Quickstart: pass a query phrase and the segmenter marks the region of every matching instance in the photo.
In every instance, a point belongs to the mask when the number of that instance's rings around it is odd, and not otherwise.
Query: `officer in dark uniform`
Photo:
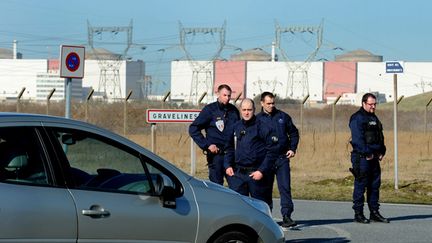
[[[376,96],[370,93],[366,93],[362,98],[362,107],[350,117],[349,125],[351,132],[351,144],[353,149],[351,155],[352,168],[349,169],[354,174],[353,208],[355,212],[354,221],[361,223],[368,223],[371,221],[389,223],[388,219],[383,217],[379,212],[379,190],[381,182],[381,173],[380,162],[385,154],[386,148],[384,143],[383,128],[381,123],[375,114],[376,104]],[[367,202],[370,213],[370,220],[365,217],[363,211],[365,198],[364,194],[366,190]]]
[[[278,151],[278,156],[274,165],[274,173],[276,176],[278,188],[280,194],[281,214],[283,218],[282,225],[284,227],[291,227],[296,225],[296,222],[292,220],[291,215],[294,209],[291,193],[290,162],[290,158],[295,156],[297,147],[299,142],[299,133],[290,116],[286,113],[275,108],[275,96],[269,92],[263,92],[261,96],[261,101],[262,111],[257,115],[257,119],[261,120],[262,123],[268,125],[272,132],[277,137]],[[274,177],[273,175],[271,182],[271,186],[273,187]]]
[[[233,134],[226,147],[225,164],[226,173],[229,178],[228,183],[230,188],[243,195],[250,196],[265,201],[272,209],[272,197],[271,199],[272,188],[269,183],[272,176],[272,168],[276,155],[277,147],[272,139],[270,131],[257,120],[254,114],[255,108],[253,100],[249,99],[243,99],[240,105],[240,112],[242,119],[234,125]]]
[[[217,96],[217,101],[209,104],[204,107],[196,119],[192,123],[189,128],[189,134],[195,142],[206,154],[208,164],[210,181],[223,185],[224,181],[225,170],[223,166],[224,160],[224,153],[223,148],[231,135],[229,131],[232,131],[233,124],[240,119],[238,109],[233,105],[229,103],[232,91],[228,85],[223,84],[218,87]],[[202,133],[202,130],[205,130],[205,137]]]

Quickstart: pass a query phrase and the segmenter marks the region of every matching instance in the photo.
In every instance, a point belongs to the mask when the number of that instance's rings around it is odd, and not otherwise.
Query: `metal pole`
[[[303,113],[304,105],[308,99],[309,97],[309,93],[302,101],[300,107],[300,120],[301,128],[300,132],[303,133]]]
[[[398,130],[397,119],[398,121],[397,112],[398,107],[397,92],[397,74],[393,74],[393,82],[394,86],[393,95],[394,100],[393,104],[394,112],[394,184],[395,182],[394,188],[398,190]]]
[[[240,98],[242,94],[242,92],[240,92],[234,100],[233,102],[235,105]]]
[[[432,98],[430,98],[425,107],[424,120],[424,133],[428,132],[427,131],[427,113],[428,107],[432,101]]]
[[[169,90],[163,98],[162,101],[165,102],[166,102],[166,101],[169,97],[171,93]]]
[[[341,97],[341,95],[339,95],[333,103],[332,106],[332,130],[334,134],[335,132],[336,128],[335,130],[336,125],[335,125],[336,109],[336,105],[339,100]]]
[[[47,97],[47,103],[46,114],[49,115],[50,100],[56,89],[54,87],[50,92]]]
[[[21,98],[26,88],[24,86],[18,95],[17,98],[17,109],[16,109],[19,114],[20,111],[20,106]]]
[[[191,174],[193,176],[195,176],[196,172],[196,146],[192,138],[190,138],[191,144]]]
[[[165,95],[162,100],[162,109],[165,109],[165,104],[168,100],[169,96],[170,98],[171,93],[169,90]],[[164,136],[165,136],[165,124],[161,124],[160,129],[161,131],[161,135]]]
[[[156,153],[156,123],[152,123],[151,126],[151,152]]]
[[[198,105],[200,105],[200,104],[207,94],[207,92],[204,92],[200,97],[198,100]]]
[[[85,106],[85,121],[88,121],[88,112],[89,104],[88,104],[94,92],[94,89],[91,89],[88,94],[86,99]]]
[[[126,135],[127,131],[127,104],[129,99],[132,94],[132,90],[130,90],[128,94],[125,98],[124,103],[124,112],[123,119],[124,117],[123,130],[123,134]]]
[[[71,116],[71,98],[72,82],[72,78],[65,78],[66,85],[66,89],[65,106],[65,116],[66,118],[70,118]]]

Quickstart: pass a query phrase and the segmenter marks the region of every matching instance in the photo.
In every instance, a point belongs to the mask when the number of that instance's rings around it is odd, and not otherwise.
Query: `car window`
[[[29,127],[23,127],[21,128],[0,128],[0,180],[4,182],[23,183],[42,185],[48,185],[49,183],[46,159],[45,155],[39,141],[36,130]]]
[[[82,131],[72,130],[56,129],[55,133],[62,146],[70,166],[69,171],[76,187],[80,189],[91,189],[122,192],[129,193],[146,193],[151,194],[158,190],[164,177],[166,183],[166,178],[161,171],[147,163],[143,162],[138,153],[115,142],[106,138]]]

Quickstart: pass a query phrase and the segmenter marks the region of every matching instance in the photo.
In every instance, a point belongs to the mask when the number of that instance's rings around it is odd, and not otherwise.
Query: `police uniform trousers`
[[[224,176],[226,175],[224,165],[224,155],[223,153],[213,154],[209,153],[208,155],[207,153],[207,158],[209,174],[209,180],[213,182],[218,184],[223,185],[224,181]]]
[[[363,157],[359,159],[360,167],[360,176],[354,180],[353,201],[353,209],[356,211],[363,211],[365,199],[364,195],[366,191],[366,197],[369,210],[379,211],[379,190],[381,183],[381,171],[380,164],[379,160],[375,158],[371,160],[367,160]],[[353,164],[355,160],[355,153],[351,158]]]
[[[282,216],[291,216],[294,209],[291,192],[291,187],[290,166],[290,162],[288,158],[287,158],[285,154],[279,156],[275,162],[274,173],[276,177],[278,189],[280,196],[280,200],[281,212]],[[274,175],[270,183],[271,183],[272,188],[274,183]]]
[[[229,188],[243,195],[248,196],[261,200],[265,202],[269,205],[270,209],[272,208],[272,199],[268,197],[270,191],[271,194],[272,188],[269,184],[270,177],[272,176],[265,174],[261,180],[254,180],[249,175],[257,169],[236,168],[234,171],[234,175],[228,180]]]

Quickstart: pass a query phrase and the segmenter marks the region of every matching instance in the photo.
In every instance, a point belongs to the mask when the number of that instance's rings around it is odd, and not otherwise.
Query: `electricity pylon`
[[[93,52],[97,60],[100,69],[100,73],[98,91],[104,93],[104,97],[107,98],[118,99],[123,97],[121,90],[121,86],[120,79],[119,70],[123,60],[125,60],[128,51],[132,44],[132,32],[133,30],[132,21],[131,19],[129,26],[93,27],[92,27],[88,21],[88,41],[89,45]],[[120,55],[107,55],[99,52],[94,46],[94,38],[96,34],[101,38],[103,32],[108,32],[112,34],[112,35],[116,35],[120,32],[126,32],[126,47]]]
[[[283,28],[278,25],[277,21],[275,24],[276,28],[275,33],[275,47],[279,50],[284,61],[286,62],[288,71],[288,76],[286,92],[286,97],[295,98],[293,93],[297,90],[301,90],[302,94],[298,97],[303,97],[309,94],[309,88],[308,71],[310,67],[311,63],[315,58],[322,44],[323,26],[323,20],[319,26],[291,26]],[[295,61],[289,59],[287,54],[281,46],[281,38],[282,34],[311,34],[316,36],[316,43],[314,48],[312,51],[304,60],[295,62]]]
[[[192,70],[192,74],[191,87],[190,92],[189,101],[195,104],[200,96],[205,92],[207,93],[210,99],[213,97],[213,87],[214,83],[213,76],[213,69],[212,64],[215,59],[219,57],[225,45],[225,31],[226,21],[221,28],[184,28],[179,21],[180,43],[180,47],[185,54],[188,61]],[[219,44],[218,48],[209,62],[201,63],[197,62],[192,56],[190,52],[186,46],[186,37],[189,35],[196,35],[199,34],[212,34],[210,35],[219,34]]]

